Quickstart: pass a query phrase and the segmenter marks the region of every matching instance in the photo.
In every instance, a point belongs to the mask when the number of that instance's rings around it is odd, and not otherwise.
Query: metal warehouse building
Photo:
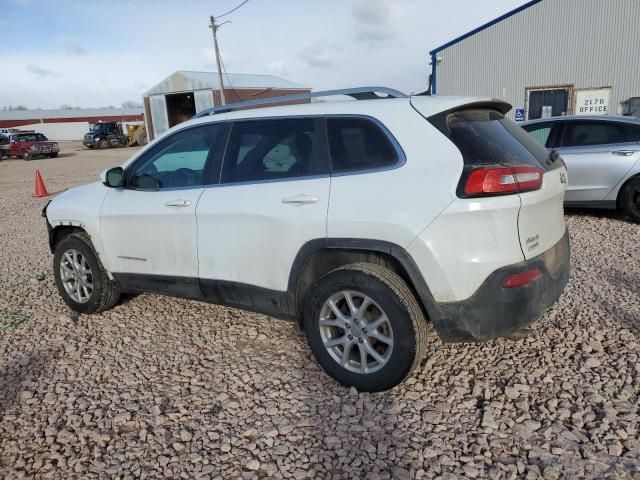
[[[506,100],[514,106],[513,114],[519,120],[576,114],[636,114],[634,109],[640,95],[640,0],[535,0],[430,52],[432,68],[432,93],[447,95],[468,95],[487,96]]]
[[[198,112],[221,104],[218,74],[214,72],[178,71],[168,77],[149,90],[144,94],[145,120],[150,139],[154,138],[175,125],[189,119]],[[311,89],[278,77],[270,75],[238,74],[225,74],[223,78],[226,103],[232,103],[251,100],[310,92]]]

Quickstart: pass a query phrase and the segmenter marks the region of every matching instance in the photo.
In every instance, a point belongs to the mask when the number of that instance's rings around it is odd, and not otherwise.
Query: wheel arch
[[[54,227],[50,227],[49,232],[49,246],[52,254],[53,252],[54,254],[56,245],[64,238],[74,233],[80,232],[84,233],[89,234],[86,230],[81,227],[72,225],[58,225]]]
[[[403,278],[416,298],[426,317],[432,320],[439,318],[439,310],[426,281],[413,259],[404,248],[390,242],[378,240],[336,238],[332,239],[318,239],[307,242],[299,251],[293,263],[288,282],[288,290],[295,300],[299,322],[302,318],[301,312],[303,307],[305,296],[313,284],[320,278],[334,269],[353,263],[366,262],[385,266]]]

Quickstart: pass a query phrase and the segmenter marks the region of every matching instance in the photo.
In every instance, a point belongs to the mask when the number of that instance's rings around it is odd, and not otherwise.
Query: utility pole
[[[218,79],[219,83],[221,104],[224,105],[226,104],[225,98],[222,72],[220,54],[217,39],[217,30],[220,26],[216,25],[214,16],[210,16],[210,28],[212,29],[216,61],[218,73]]]

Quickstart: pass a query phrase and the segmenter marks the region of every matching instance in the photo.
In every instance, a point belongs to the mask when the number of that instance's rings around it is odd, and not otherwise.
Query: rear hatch
[[[514,122],[503,115],[512,108],[504,102],[491,101],[466,104],[438,114],[429,116],[428,120],[454,143],[462,153],[464,165],[456,195],[462,198],[492,197],[504,195],[518,195],[521,205],[518,215],[518,233],[524,258],[528,260],[543,253],[560,241],[566,232],[563,205],[567,179],[565,164],[559,157],[551,155],[547,149]],[[423,102],[412,102],[419,114],[424,106]]]

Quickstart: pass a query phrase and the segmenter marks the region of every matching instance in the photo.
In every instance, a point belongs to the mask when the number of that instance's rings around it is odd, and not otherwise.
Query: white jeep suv
[[[100,182],[74,188],[56,197],[43,212],[47,219],[57,287],[65,302],[76,312],[95,313],[115,306],[121,292],[151,292],[227,305],[299,322],[320,365],[339,382],[367,391],[387,390],[402,381],[420,362],[426,350],[428,321],[444,342],[476,342],[518,334],[557,300],[569,278],[569,242],[562,209],[567,176],[564,163],[503,115],[512,107],[496,100],[427,96],[410,97],[385,88],[357,89],[281,97],[279,102],[339,93],[356,97],[354,101],[312,103],[243,110],[246,106],[264,106],[274,99],[217,107],[175,127],[137,153],[122,166],[104,172]]]

